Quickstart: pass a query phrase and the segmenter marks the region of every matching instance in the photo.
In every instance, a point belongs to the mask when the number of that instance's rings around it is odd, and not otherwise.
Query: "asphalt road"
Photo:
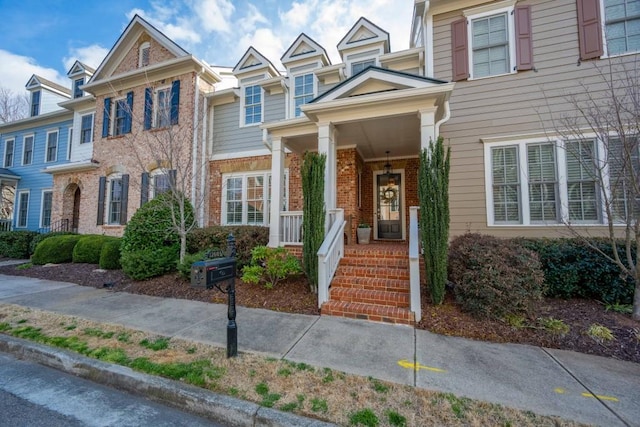
[[[42,427],[107,426],[220,426],[222,425],[127,393],[85,380],[35,363],[18,360],[6,354],[0,352],[0,427]]]

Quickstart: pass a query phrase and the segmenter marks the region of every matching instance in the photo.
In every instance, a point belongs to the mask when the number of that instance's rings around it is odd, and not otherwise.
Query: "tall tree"
[[[28,117],[29,105],[29,99],[27,94],[17,94],[11,91],[10,89],[0,86],[0,123],[6,123]]]
[[[429,147],[421,152],[419,172],[420,228],[428,286],[433,304],[440,305],[444,300],[447,277],[447,265],[449,226],[449,198],[448,194],[450,163],[450,147],[445,151],[442,137],[438,137],[437,142],[430,141]]]

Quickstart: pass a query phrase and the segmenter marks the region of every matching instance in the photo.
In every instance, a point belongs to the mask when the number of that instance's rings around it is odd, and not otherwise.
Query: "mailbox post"
[[[227,239],[227,251],[226,256],[219,250],[210,252],[207,256],[208,259],[193,263],[191,269],[191,286],[196,287],[210,289],[214,287],[224,293],[228,294],[228,313],[227,336],[227,356],[228,358],[237,356],[237,331],[236,316],[235,293],[236,259],[236,245],[234,236],[230,233]],[[228,283],[225,290],[221,286],[223,282]]]

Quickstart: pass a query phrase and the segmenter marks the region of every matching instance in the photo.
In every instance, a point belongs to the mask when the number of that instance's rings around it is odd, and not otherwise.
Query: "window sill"
[[[497,78],[512,75],[518,74],[518,71],[513,71],[511,72],[505,73],[492,75],[479,77],[470,77],[466,80],[468,81],[472,81],[483,80],[493,78]]]
[[[628,56],[632,56],[639,55],[640,51],[630,51],[628,52],[627,52],[616,54],[609,55],[609,54],[602,55],[602,56],[597,59],[599,59],[603,60],[617,58]]]

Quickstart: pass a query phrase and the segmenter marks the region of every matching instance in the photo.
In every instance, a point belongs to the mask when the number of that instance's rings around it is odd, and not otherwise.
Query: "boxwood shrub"
[[[478,318],[502,318],[509,314],[532,315],[537,301],[542,299],[544,291],[544,278],[541,265],[536,253],[510,240],[504,240],[491,236],[467,233],[454,239],[450,244],[448,273],[450,281],[454,282],[454,294],[463,309]]]
[[[121,269],[121,261],[120,263],[121,253],[120,249],[121,245],[121,238],[114,238],[104,242],[101,249],[99,261],[99,265],[101,269],[114,270]]]
[[[41,265],[49,263],[65,263],[72,262],[73,258],[73,250],[78,241],[83,237],[80,235],[60,235],[47,238],[39,243],[32,257],[32,264]]]
[[[251,263],[252,251],[254,247],[259,246],[267,245],[269,238],[269,231],[268,227],[256,226],[213,226],[209,227],[194,229],[188,234],[187,241],[187,252],[194,253],[214,248],[219,248],[226,253],[228,235],[232,233],[236,240],[238,271],[241,271],[243,267]]]
[[[154,249],[147,249],[132,251],[122,252],[121,261],[123,271],[130,277],[136,280],[141,280],[165,274],[176,270],[179,251],[178,246],[163,247]]]
[[[66,235],[77,234],[72,232],[66,231],[57,231],[53,232],[37,234],[31,241],[29,250],[31,255],[34,253],[37,246],[40,242],[48,238],[53,236]]]
[[[103,235],[83,235],[74,248],[73,253],[73,263],[84,263],[99,264],[101,252],[103,246],[107,241],[120,240],[119,238]]]
[[[13,230],[15,231],[10,231],[0,232],[0,255],[11,258],[22,259],[30,258],[31,253],[30,249],[32,240],[39,234],[33,231]]]
[[[579,238],[566,238],[558,239],[542,238],[540,239],[516,239],[520,244],[537,252],[541,261],[547,287],[546,295],[552,297],[567,298],[583,298],[594,299],[609,304],[632,304],[634,289],[633,279],[621,275],[620,269],[612,262]],[[602,238],[594,238],[589,241],[605,254],[612,256],[613,251],[609,240]],[[620,258],[625,259],[624,248],[624,242],[620,241],[618,249]],[[631,250],[635,260],[636,249]]]

